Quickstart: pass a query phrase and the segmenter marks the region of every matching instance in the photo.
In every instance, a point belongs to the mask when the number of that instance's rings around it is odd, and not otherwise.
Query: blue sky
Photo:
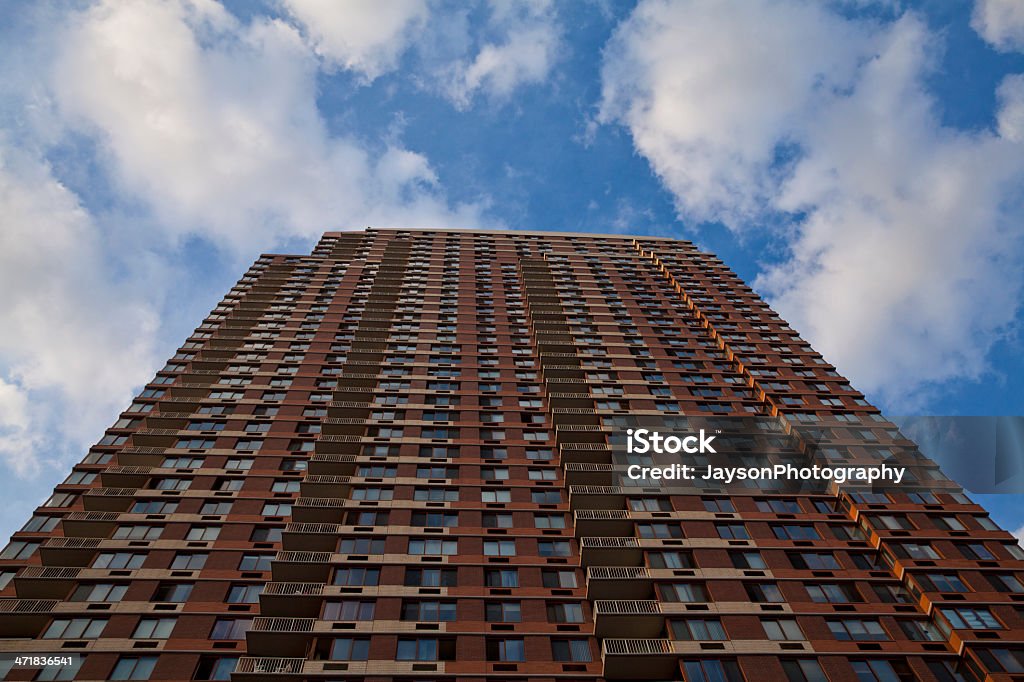
[[[893,414],[1023,414],[1020,320],[1024,168],[1024,3],[1011,0],[897,2],[697,1],[444,3],[435,0],[218,2],[214,0],[148,0],[136,2],[8,3],[0,12],[0,364],[0,489],[9,501],[0,514],[0,535],[16,529],[260,251],[306,252],[323,230],[383,226],[441,226],[657,234],[689,238],[719,255],[758,290],[872,400]],[[984,501],[1008,529],[1024,526],[1019,496],[992,496]]]

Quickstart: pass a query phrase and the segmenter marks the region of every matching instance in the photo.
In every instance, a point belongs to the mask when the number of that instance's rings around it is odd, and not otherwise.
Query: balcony
[[[83,505],[87,511],[101,511],[124,512],[131,506],[140,491],[138,488],[94,488],[87,490],[82,497]]]
[[[44,564],[54,566],[86,566],[93,558],[103,542],[102,538],[62,537],[51,537],[44,541],[39,550],[41,560]]]
[[[105,538],[109,536],[114,529],[120,517],[120,512],[106,512],[96,511],[94,512],[72,512],[64,516],[62,520],[62,526],[65,536],[72,537]]]
[[[672,679],[679,672],[679,662],[669,639],[619,639],[605,639],[602,643],[602,659],[604,663],[604,674],[607,679]]]
[[[14,580],[17,594],[21,597],[27,599],[64,599],[76,584],[82,569],[78,567],[58,567],[30,566],[24,568]]]
[[[301,482],[301,494],[307,498],[348,498],[351,489],[350,476],[317,474],[307,474]]]
[[[294,500],[292,511],[292,517],[295,522],[308,523],[320,523],[339,524],[343,521],[346,511],[358,507],[354,503],[344,499],[332,497],[299,497]]]
[[[612,460],[612,446],[605,444],[571,443],[559,444],[560,458],[563,465],[574,463],[589,463],[610,464]]]
[[[336,556],[330,552],[296,551],[282,551],[277,554],[272,564],[272,574],[275,582],[315,582],[328,583],[332,569],[331,563]]]
[[[627,634],[644,637],[657,637],[665,628],[665,618],[660,603],[655,600],[598,600],[594,602],[595,635],[604,638]]]
[[[0,599],[0,633],[0,637],[9,638],[21,637],[30,638],[38,636],[43,628],[50,619],[53,610],[60,600],[38,599]]]
[[[322,583],[278,582],[271,582],[265,586],[260,596],[261,612],[268,615],[300,618],[305,617],[315,617],[319,615],[326,586]]]
[[[575,521],[574,526],[577,537],[612,536],[631,536],[634,532],[634,524],[630,511],[619,509],[581,509],[574,512]]]
[[[278,654],[282,656],[298,657],[305,655],[313,635],[316,618],[268,617],[255,617],[247,634],[247,650]]]
[[[580,537],[580,561],[582,566],[640,566],[643,562],[643,550],[639,539],[632,537],[614,537]]]
[[[102,485],[113,488],[124,487],[129,487],[142,488],[148,483],[151,476],[152,467],[148,466],[115,466],[102,471],[100,477]]]
[[[338,536],[345,527],[340,524],[324,523],[298,523],[294,522],[288,524],[285,528],[282,535],[282,549],[289,551],[323,551],[330,552],[334,550],[338,542]]]
[[[571,510],[618,509],[624,509],[626,505],[626,500],[629,494],[642,495],[646,489],[642,488],[631,489],[618,486],[603,486],[569,485],[569,505]],[[655,490],[661,493],[661,488]]]
[[[606,463],[578,463],[564,463],[564,477],[566,485],[588,485],[605,486],[613,483],[613,465]]]
[[[639,600],[648,599],[655,595],[649,569],[645,567],[623,566],[595,566],[587,568],[587,598],[592,600],[613,598],[633,600]]]
[[[320,453],[318,452],[311,457],[308,466],[308,475],[331,475],[350,476],[355,473],[356,465],[356,454],[342,454]]]

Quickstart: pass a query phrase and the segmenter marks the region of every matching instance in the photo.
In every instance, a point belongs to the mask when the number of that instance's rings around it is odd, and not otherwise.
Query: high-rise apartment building
[[[613,471],[613,441],[625,418],[747,415],[812,429],[818,442],[812,456],[835,462],[891,456],[904,443],[898,431],[716,257],[672,239],[555,233],[379,230],[327,233],[309,256],[266,255],[255,263],[0,554],[0,644],[10,680],[493,680],[889,681],[1013,680],[1024,674],[1024,556],[1013,538],[927,463],[904,486],[869,493],[833,486],[799,489],[749,487],[724,493],[627,483]]]

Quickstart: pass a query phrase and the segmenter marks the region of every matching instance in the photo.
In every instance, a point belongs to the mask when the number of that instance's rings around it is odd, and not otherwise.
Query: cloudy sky
[[[798,0],[448,3],[432,0],[267,0],[262,3],[207,0],[134,0],[91,3],[6,2],[0,10],[0,470],[0,535],[15,530],[260,252],[307,252],[322,230],[386,226],[441,226],[643,233],[686,237],[720,254],[870,398],[893,414],[1024,414],[1020,299],[1024,272],[1024,4],[1016,0],[803,3]],[[1024,526],[1021,499],[986,499],[1007,527]]]

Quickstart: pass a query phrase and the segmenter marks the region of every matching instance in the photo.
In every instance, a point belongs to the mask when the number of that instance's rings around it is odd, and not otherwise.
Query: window
[[[520,662],[525,661],[525,647],[523,638],[506,638],[502,639],[488,639],[486,643],[486,656],[488,661],[513,662]]]
[[[155,666],[157,660],[157,656],[126,656],[120,658],[115,665],[110,677],[111,680],[148,680]]]
[[[271,567],[271,563],[274,555],[270,554],[243,554],[239,564],[239,570],[248,571],[269,571]]]
[[[485,585],[488,587],[518,587],[519,585],[517,569],[485,569]]]
[[[988,608],[976,608],[963,607],[959,608],[940,608],[939,611],[953,629],[1003,629],[1001,625]]]
[[[915,641],[944,641],[944,637],[934,625],[929,620],[899,620],[898,624],[908,639]]]
[[[736,662],[732,660],[710,659],[699,659],[695,660],[684,660],[683,665],[686,680],[690,682],[743,682],[743,678]]]
[[[231,680],[231,674],[237,665],[238,657],[216,657],[202,656],[196,671],[194,679],[201,680]]]
[[[123,585],[108,583],[99,583],[95,584],[78,585],[69,600],[73,601],[98,602],[117,602],[122,599],[127,589],[127,585]]]
[[[141,567],[146,557],[146,554],[125,552],[103,552],[98,555],[92,564],[92,568],[111,569],[135,569]]]
[[[444,622],[456,621],[456,603],[452,601],[445,602],[433,600],[425,601],[408,601],[403,604],[401,619],[405,621]]]
[[[879,659],[869,660],[851,660],[850,662],[859,682],[908,682],[918,679],[911,670],[908,664],[903,661]]]
[[[0,554],[0,559],[7,560],[19,560],[26,559],[34,553],[41,543],[37,542],[11,541]]]
[[[795,619],[765,619],[761,621],[764,630],[769,640],[777,641],[794,640],[804,640],[805,636]]]
[[[556,603],[554,604],[548,604],[546,608],[548,621],[556,623],[580,623],[584,621],[582,605],[578,603]]]
[[[346,537],[338,541],[338,553],[345,554],[383,554],[385,547],[385,540],[382,538],[368,537]]]
[[[513,514],[485,512],[482,517],[483,528],[513,528]]]
[[[489,622],[521,622],[521,610],[519,601],[505,601],[503,602],[487,602],[485,605],[485,620]]]
[[[727,539],[749,539],[749,534],[743,524],[717,524],[716,527],[720,538]]]
[[[673,583],[660,585],[659,589],[662,599],[667,602],[708,602],[706,590],[703,584],[697,583]]]
[[[948,574],[930,573],[922,575],[917,578],[918,583],[927,591],[949,592],[962,593],[971,591],[956,573]]]
[[[274,481],[271,488],[271,492],[292,493],[299,492],[299,487],[300,481],[296,479],[290,480],[282,480]]]
[[[69,493],[55,493],[45,501],[42,506],[50,508],[59,507],[68,507],[74,504],[77,497],[76,495]]]
[[[588,663],[592,661],[592,656],[589,643],[584,639],[554,639],[552,642],[552,654],[553,660],[563,662]]]
[[[252,623],[252,619],[216,619],[210,635],[210,640],[243,640]]]
[[[250,539],[253,542],[281,542],[283,529],[279,527],[258,527],[253,530]]]
[[[840,564],[836,558],[830,553],[816,552],[807,552],[803,553],[793,553],[788,555],[790,562],[794,568],[806,570],[836,570],[841,568]]]
[[[445,540],[433,538],[429,539],[409,539],[409,554],[416,555],[453,555],[458,553],[458,545],[457,540]],[[486,543],[485,541],[485,554],[486,552]]]
[[[819,664],[816,659],[783,659],[781,663],[787,678],[788,682],[828,682],[828,678],[826,677]]]
[[[165,639],[169,637],[176,623],[176,618],[142,618],[139,621],[133,633],[133,638],[138,639]]]
[[[262,591],[264,585],[260,583],[258,584],[234,584],[229,589],[227,600],[228,603],[237,604],[241,603],[248,604],[254,604],[259,602],[259,596]]]
[[[727,498],[704,498],[703,503],[705,510],[711,512],[726,512],[730,513],[735,512],[735,508],[731,500]]]
[[[869,619],[843,619],[828,621],[828,626],[833,635],[837,640],[846,641],[883,641],[891,639],[878,621]]]
[[[289,503],[278,503],[266,502],[263,507],[261,513],[264,516],[290,516],[292,512],[292,505]]]
[[[24,532],[34,532],[45,533],[51,531],[57,524],[60,520],[60,516],[53,516],[33,515],[29,521],[20,529]]]
[[[994,560],[995,556],[991,553],[983,543],[968,543],[957,546],[963,556],[968,559],[973,560]]]
[[[185,540],[194,541],[213,541],[217,539],[221,528],[218,526],[196,526],[189,529]]]
[[[369,640],[362,638],[339,638],[334,640],[331,646],[330,655],[330,660],[355,661],[368,660],[369,646]]]
[[[408,568],[405,574],[405,585],[410,586],[433,587],[452,587],[457,585],[457,574],[455,569],[430,569]]]
[[[187,601],[194,585],[190,583],[159,583],[151,600],[152,602],[175,603],[179,603]]]
[[[171,565],[171,569],[178,570],[202,570],[209,555],[205,553],[179,553],[174,558]]]
[[[511,501],[511,491],[502,489],[498,490],[490,489],[481,490],[481,500],[485,503],[507,503]]]
[[[71,661],[70,665],[62,666],[57,665],[44,667],[37,673],[34,679],[38,681],[68,680],[72,680],[76,678],[78,672],[86,657],[85,655],[71,657]]]
[[[774,603],[783,602],[784,599],[777,585],[773,583],[747,583],[745,586],[748,596],[753,602],[764,603]]]
[[[356,567],[354,568],[340,568],[335,571],[333,582],[334,585],[345,586],[375,586],[379,583],[380,568],[373,568]]]
[[[578,584],[575,570],[558,570],[546,569],[542,571],[542,583],[545,588],[576,588]]]
[[[985,576],[992,585],[996,591],[1010,593],[1020,593],[1024,592],[1024,587],[1019,578],[1012,574],[985,574]]]
[[[753,551],[747,552],[731,552],[730,556],[732,563],[735,568],[748,569],[763,569],[767,568],[766,564],[759,552]]]
[[[340,601],[329,601],[325,603],[322,619],[330,621],[362,621],[373,620],[375,611],[375,602],[366,600],[344,600]]]
[[[420,638],[399,638],[396,654],[396,660],[414,660],[423,661],[454,660],[455,654],[455,641],[448,639]]]
[[[772,526],[773,533],[777,539],[790,540],[811,540],[820,539],[820,536],[814,526],[810,525],[784,524]]]
[[[759,511],[763,512],[786,513],[794,514],[801,512],[800,504],[795,500],[791,500],[774,498],[766,500],[757,500],[756,505]]]
[[[1018,648],[1011,649],[1005,648],[992,648],[990,649],[980,648],[976,650],[979,658],[989,670],[998,672],[1015,673],[1024,673],[1024,649]]]
[[[514,540],[485,540],[483,544],[483,552],[485,556],[516,556],[516,546]]]
[[[807,584],[805,586],[812,600],[817,603],[850,603],[863,601],[856,589],[853,585],[842,583],[830,583],[826,584]]]
[[[53,620],[50,625],[43,634],[43,639],[89,639],[99,637],[107,623],[106,619],[86,618],[59,618]]]
[[[224,515],[230,513],[232,506],[232,502],[205,502],[201,508],[200,513],[204,515]]]
[[[940,558],[937,552],[929,545],[914,543],[897,543],[892,545],[893,552],[897,557],[901,558],[917,560],[930,560]]]
[[[542,557],[566,557],[571,555],[571,546],[569,541],[538,541],[538,554]]]
[[[719,619],[687,619],[671,621],[671,629],[674,639],[690,641],[725,640],[726,635]]]

